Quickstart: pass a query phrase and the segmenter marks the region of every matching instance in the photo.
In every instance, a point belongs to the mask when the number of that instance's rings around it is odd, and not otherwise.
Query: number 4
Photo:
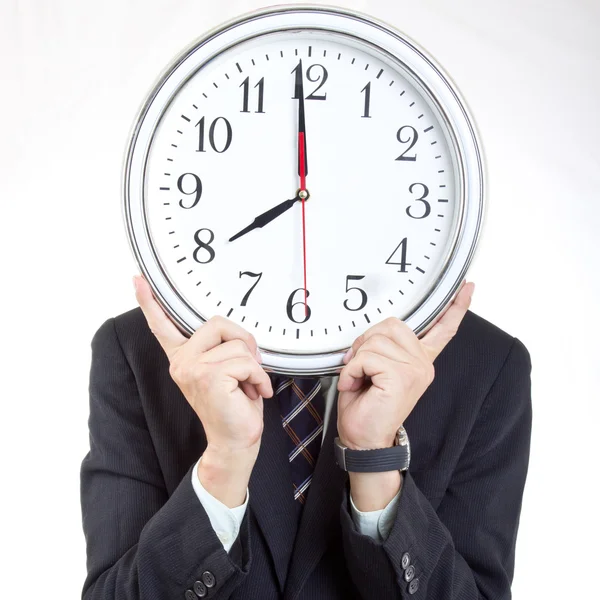
[[[406,263],[407,245],[407,238],[404,238],[398,245],[390,256],[387,260],[385,264],[400,265],[398,272],[407,273],[406,266],[410,266],[412,263]],[[400,262],[394,262],[391,260],[402,245]]]

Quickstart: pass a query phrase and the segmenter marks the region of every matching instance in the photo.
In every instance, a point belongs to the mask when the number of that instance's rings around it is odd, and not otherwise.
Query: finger
[[[204,363],[214,363],[221,362],[235,358],[249,358],[253,360],[257,360],[256,355],[252,354],[246,343],[241,340],[237,339],[222,344],[200,355],[199,360]],[[250,383],[245,381],[240,383],[241,390],[251,399],[256,401],[259,397],[259,393],[256,387]]]
[[[353,344],[344,357],[345,364],[355,355],[360,347],[369,339],[375,335],[383,335],[391,339],[397,344],[414,356],[422,356],[423,352],[419,340],[410,327],[403,321],[396,317],[390,317],[371,327],[361,335],[357,337]]]
[[[227,318],[220,316],[214,316],[196,330],[189,341],[189,348],[193,353],[200,354],[209,350],[223,343],[237,339],[242,340],[250,349],[252,353],[259,357],[258,347],[253,335],[248,332],[243,328]]]
[[[214,363],[221,362],[235,358],[250,358],[258,362],[257,359],[256,354],[253,353],[245,342],[239,339],[235,339],[221,344],[201,354],[198,358],[199,362],[208,363]]]
[[[436,323],[420,340],[421,343],[432,361],[439,355],[444,348],[454,336],[471,303],[471,300],[475,285],[472,281],[462,286],[462,287],[453,301]]]
[[[243,392],[252,400],[257,400],[260,396],[255,386],[248,382],[244,381],[240,382],[240,386]]]
[[[156,337],[170,359],[174,351],[175,351],[190,339],[183,335],[167,315],[154,297],[150,286],[144,277],[140,275],[134,277],[134,284],[137,283],[135,294],[137,300],[144,314],[150,329]]]
[[[396,362],[414,362],[414,357],[401,346],[392,339],[382,334],[372,334],[358,349],[355,356],[358,356],[361,352],[368,351],[385,357]]]
[[[220,368],[222,373],[235,379],[239,382],[246,382],[255,386],[259,394],[264,398],[270,398],[273,394],[270,378],[254,358],[235,358],[222,362]]]
[[[364,351],[357,354],[341,371],[338,383],[338,391],[356,391],[356,382],[359,381],[363,382],[366,377],[370,377],[373,385],[377,385],[377,380],[378,376],[390,373],[393,369],[392,361],[387,358],[369,351]]]

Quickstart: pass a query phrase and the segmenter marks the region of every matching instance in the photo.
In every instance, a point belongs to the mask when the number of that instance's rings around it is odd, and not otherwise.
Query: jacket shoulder
[[[119,346],[127,359],[132,368],[161,363],[164,361],[168,369],[168,360],[164,351],[156,337],[150,329],[145,316],[141,308],[139,306],[108,318],[99,326],[94,335],[91,347],[100,349]]]
[[[473,311],[468,310],[463,318],[455,335],[441,353],[435,362],[437,370],[439,364],[441,371],[452,371],[461,381],[469,377],[481,381],[483,385],[492,381],[498,374],[510,356],[512,362],[519,365],[524,370],[531,368],[531,359],[528,349],[521,340]]]
[[[138,335],[153,336],[145,316],[141,308],[138,306],[129,310],[114,316],[115,326],[120,334],[130,335],[135,334],[137,338]]]
[[[510,350],[513,345],[519,348],[514,349],[528,352],[524,344],[520,339],[481,316],[468,309],[462,321],[456,336],[464,343],[479,344],[486,344],[503,351]]]

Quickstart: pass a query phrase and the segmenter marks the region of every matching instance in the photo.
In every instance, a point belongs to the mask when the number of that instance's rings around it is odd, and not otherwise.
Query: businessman
[[[108,599],[345,599],[509,600],[519,517],[528,464],[531,423],[530,355],[521,341],[468,310],[474,285],[465,284],[449,308],[421,340],[398,318],[377,323],[357,339],[345,357],[340,377],[310,378],[275,377],[264,372],[254,337],[227,319],[214,318],[186,339],[163,312],[143,277],[135,277],[138,307],[104,322],[93,336],[90,381],[90,450],[81,464],[81,496],[83,525],[87,546],[87,575],[81,595],[85,600]],[[411,452],[409,469],[372,472],[345,471],[334,458],[334,438],[353,451],[392,448],[400,429],[409,436]]]

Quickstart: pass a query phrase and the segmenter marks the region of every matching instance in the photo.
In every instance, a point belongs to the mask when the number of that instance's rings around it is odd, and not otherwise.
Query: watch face
[[[343,353],[365,329],[391,315],[407,321],[433,294],[452,264],[467,205],[464,176],[465,158],[443,105],[409,65],[384,47],[344,29],[348,15],[325,13],[340,29],[306,26],[281,30],[283,14],[278,21],[240,37],[236,27],[227,28],[208,41],[236,34],[233,43],[225,39],[211,56],[195,57],[205,47],[200,44],[169,70],[141,113],[128,155],[139,153],[139,171],[130,160],[126,166],[126,211],[133,250],[162,304],[180,325],[189,332],[214,315],[226,316],[252,333],[275,370],[304,371],[302,359],[320,357],[307,369],[322,371],[340,364]],[[476,235],[471,233],[466,254],[454,265],[455,276],[437,300],[437,312],[455,289],[471,256]],[[131,220],[131,180],[136,179],[138,231]],[[299,158],[299,120],[304,110],[305,157]],[[307,200],[298,199],[303,159]],[[143,125],[150,131],[144,140],[138,134]],[[302,103],[297,82],[303,85]]]

